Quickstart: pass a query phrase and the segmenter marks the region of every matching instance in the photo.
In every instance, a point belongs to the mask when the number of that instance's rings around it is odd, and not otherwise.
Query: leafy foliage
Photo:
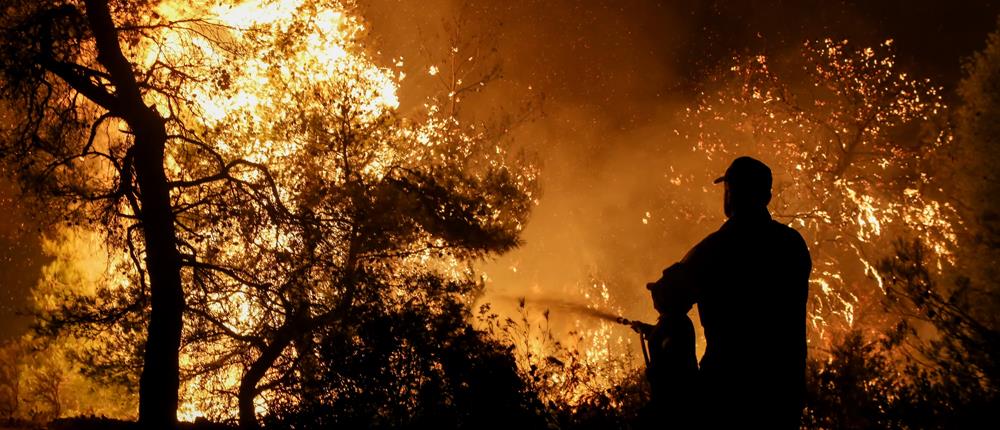
[[[901,372],[900,367],[894,360],[890,345],[868,340],[861,332],[851,332],[834,347],[827,360],[810,360],[807,372],[809,378],[807,384],[808,390],[803,427],[811,429],[881,428],[886,429],[913,428],[926,428],[934,411],[926,408],[926,403],[921,396],[932,394],[935,387],[930,385],[927,374],[912,366]]]
[[[913,348],[919,355],[929,361],[935,382],[941,386],[941,415],[956,426],[986,421],[997,421],[996,407],[1000,399],[1000,368],[996,362],[1000,354],[1000,322],[997,318],[996,309],[1000,308],[1000,299],[993,292],[995,288],[984,288],[974,285],[965,277],[958,277],[955,285],[950,288],[941,285],[926,264],[926,249],[920,241],[907,242],[897,242],[895,257],[884,260],[879,267],[886,274],[890,286],[888,298],[892,307],[907,318],[902,322],[904,329],[917,329],[926,324],[934,330],[919,337]]]
[[[322,358],[308,384],[308,390],[318,396],[297,404],[289,404],[267,420],[280,428],[326,428],[332,425],[359,426],[378,428],[423,428],[428,425],[452,428],[476,428],[500,426],[543,428],[545,423],[537,397],[521,377],[508,346],[489,338],[488,334],[475,330],[469,325],[467,307],[464,303],[453,301],[444,305],[440,313],[429,307],[412,307],[389,312],[374,309],[351,327],[325,330],[318,348]],[[478,288],[475,283],[463,282],[446,287],[463,289]]]
[[[467,303],[473,291],[450,287],[472,278],[468,263],[515,247],[528,211],[535,177],[531,167],[507,155],[494,135],[464,127],[433,109],[409,119],[397,114],[393,73],[374,64],[353,39],[362,26],[347,13],[347,5],[310,1],[274,3],[252,1],[206,5],[110,4],[119,26],[123,54],[132,65],[144,97],[162,118],[167,135],[162,168],[170,195],[169,217],[180,262],[186,321],[181,339],[181,371],[188,414],[228,418],[238,407],[242,423],[254,424],[258,401],[267,408],[310,397],[308,379],[319,364],[319,346],[365,318],[380,320],[421,305],[433,316],[458,310],[445,302]],[[85,36],[90,27],[81,23],[79,30],[39,48],[25,46],[4,60],[14,61],[24,54],[40,66],[37,74],[20,76],[10,62],[4,95],[30,111],[40,99],[41,110],[60,108],[71,114],[28,115],[7,133],[12,158],[34,179],[53,188],[47,193],[80,202],[78,218],[92,222],[103,219],[110,261],[101,277],[69,281],[90,284],[84,289],[44,288],[48,298],[41,310],[42,332],[52,335],[72,332],[97,341],[85,349],[94,353],[112,345],[126,354],[90,354],[92,371],[127,380],[131,362],[127,354],[137,350],[143,339],[134,335],[147,319],[150,244],[137,235],[145,226],[133,181],[135,164],[132,134],[116,132],[117,117],[131,118],[87,85],[108,89],[113,86]],[[67,3],[61,10],[25,7],[9,37],[54,28],[48,13],[82,20],[81,4]],[[84,85],[48,66],[53,61],[92,78]],[[54,138],[53,153],[19,147],[41,137]],[[36,88],[60,90],[64,100],[31,93]],[[50,132],[71,126],[73,134]]]

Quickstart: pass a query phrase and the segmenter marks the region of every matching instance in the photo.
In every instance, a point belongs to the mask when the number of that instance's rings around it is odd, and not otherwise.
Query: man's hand
[[[650,335],[654,331],[654,326],[650,324],[639,321],[631,320],[622,317],[618,317],[616,321],[617,322],[624,325],[628,325],[632,330],[640,334],[646,335]]]

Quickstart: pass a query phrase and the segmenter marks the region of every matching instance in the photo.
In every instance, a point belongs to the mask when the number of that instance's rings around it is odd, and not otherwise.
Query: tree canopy
[[[114,327],[148,326],[147,334],[121,340],[145,343],[144,368],[167,368],[166,373],[140,380],[140,421],[159,422],[180,387],[182,409],[223,419],[238,408],[242,426],[255,427],[257,414],[293,398],[306,399],[309,382],[319,377],[318,348],[334,340],[346,351],[379,340],[351,335],[364,320],[398,318],[419,308],[432,315],[458,312],[476,296],[479,284],[467,263],[516,247],[534,186],[534,170],[506,154],[494,134],[461,125],[432,105],[418,116],[404,118],[395,113],[397,74],[375,65],[353,39],[363,30],[346,5],[311,1],[218,3],[207,5],[90,1],[25,6],[5,22],[6,40],[37,35],[39,45],[5,43],[3,88],[17,121],[5,134],[5,153],[39,194],[70,203],[66,219],[104,232],[113,263],[93,295],[62,291],[56,305],[42,308],[45,328],[53,331],[81,325],[96,333]],[[111,368],[114,357],[91,355]],[[166,321],[167,330],[156,332],[157,321]],[[150,160],[141,159],[145,147],[151,147]],[[160,178],[144,187],[144,177]],[[148,200],[157,188],[155,205]]]

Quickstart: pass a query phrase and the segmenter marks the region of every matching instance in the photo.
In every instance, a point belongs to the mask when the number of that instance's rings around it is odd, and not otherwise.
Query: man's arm
[[[653,297],[654,307],[662,314],[670,312],[686,314],[694,304],[700,301],[703,289],[712,271],[713,262],[717,260],[717,253],[720,237],[717,232],[708,236],[691,249],[680,261],[664,269],[663,274],[660,279],[646,285]]]

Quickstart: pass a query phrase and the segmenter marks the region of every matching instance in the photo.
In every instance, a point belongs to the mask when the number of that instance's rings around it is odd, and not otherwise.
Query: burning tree
[[[513,163],[490,135],[464,129],[432,107],[420,118],[404,119],[395,114],[397,78],[388,70],[376,67],[353,42],[363,28],[341,5],[310,1],[221,3],[212,5],[88,1],[18,5],[6,20],[6,44],[17,47],[4,55],[3,94],[19,120],[5,134],[5,149],[35,191],[71,208],[66,219],[103,226],[109,252],[108,277],[90,294],[63,294],[43,313],[44,330],[80,327],[88,335],[108,330],[143,353],[139,421],[149,425],[175,422],[180,388],[189,411],[222,416],[235,398],[241,425],[255,428],[260,409],[308,400],[321,375],[322,346],[358,351],[373,340],[357,330],[362,321],[420,310],[430,317],[460,313],[480,288],[467,262],[514,247],[529,206],[535,176],[529,165]],[[100,367],[127,374],[128,348],[124,354],[92,355]],[[389,351],[397,365],[415,355]],[[147,325],[144,351],[135,329]],[[364,386],[342,382],[341,395]],[[16,43],[27,35],[39,44]],[[99,341],[91,353],[110,346]]]
[[[269,139],[262,147],[236,145],[266,154],[275,186],[283,194],[278,211],[263,206],[249,213],[228,213],[231,225],[204,224],[205,234],[235,237],[239,245],[210,243],[195,274],[208,275],[195,283],[207,291],[193,311],[211,329],[204,336],[238,343],[235,348],[216,349],[222,356],[207,362],[211,370],[218,361],[236,365],[243,347],[260,352],[242,373],[238,396],[241,423],[255,422],[254,398],[266,389],[278,393],[269,400],[273,406],[288,401],[290,382],[307,392],[302,399],[347,395],[326,390],[307,391],[330,354],[317,356],[317,349],[332,339],[353,345],[347,351],[361,349],[373,339],[345,337],[367,321],[412,311],[413,306],[428,307],[432,315],[455,311],[454,305],[470,300],[477,284],[463,262],[514,246],[529,203],[525,193],[532,185],[531,172],[507,166],[502,149],[484,136],[466,134],[448,117],[439,117],[433,108],[419,123],[400,120],[386,105],[371,102],[384,100],[386,74],[355,58],[345,57],[343,67],[328,76],[330,64],[302,59],[282,65],[293,70],[286,76],[271,77],[255,96],[261,103],[245,110],[234,110],[227,119],[263,113],[272,121],[219,129],[218,142]],[[266,45],[277,58],[293,58],[296,53],[306,52],[317,27],[283,30],[278,20],[275,43]],[[345,46],[352,34],[347,30],[328,42]],[[342,382],[339,391],[360,389]],[[312,19],[322,27],[322,10]],[[407,354],[394,360],[416,360]],[[237,309],[250,303],[243,316]],[[301,8],[295,15],[296,21],[304,16]],[[280,105],[286,99],[293,109]]]
[[[966,65],[967,74],[958,88],[963,103],[956,110],[955,140],[960,144],[952,150],[954,172],[948,177],[954,199],[966,225],[960,236],[961,245],[955,255],[956,263],[953,273],[943,272],[935,266],[936,250],[921,238],[900,240],[894,243],[894,255],[882,259],[878,267],[885,280],[888,309],[902,317],[891,338],[907,356],[916,357],[904,371],[907,380],[901,396],[889,396],[890,402],[917,405],[903,417],[921,428],[954,428],[973,427],[982,422],[996,422],[1000,392],[1000,370],[997,359],[1000,354],[1000,320],[996,311],[1000,306],[1000,291],[996,276],[997,226],[995,195],[997,156],[995,149],[998,95],[1000,42],[996,33],[989,35],[986,49],[972,57]]]
[[[677,134],[692,142],[690,156],[707,160],[711,172],[721,172],[730,160],[745,153],[765,161],[776,172],[772,215],[800,230],[810,247],[814,263],[810,309],[812,340],[829,343],[828,332],[842,333],[864,320],[868,328],[884,326],[880,305],[885,286],[874,264],[895,237],[920,234],[933,250],[933,263],[939,269],[953,262],[956,211],[936,180],[934,164],[953,140],[943,123],[945,109],[938,87],[897,69],[890,40],[876,47],[857,48],[845,41],[828,40],[805,43],[800,55],[782,63],[763,56],[740,57],[701,96],[696,107],[687,110]],[[676,166],[666,192],[683,208],[680,213],[699,214],[710,212],[697,203],[682,203],[709,190],[701,186],[711,181],[705,172],[693,173]]]
[[[16,2],[7,5],[3,24],[2,93],[14,115],[13,127],[4,130],[3,153],[19,165],[21,174],[48,195],[61,197],[66,218],[77,217],[96,223],[107,224],[110,232],[132,231],[142,236],[143,251],[131,253],[148,277],[148,304],[150,312],[141,382],[140,420],[150,425],[164,425],[174,422],[179,382],[178,363],[184,301],[180,263],[169,184],[166,176],[164,155],[169,134],[167,124],[179,121],[147,103],[157,97],[176,100],[177,96],[161,78],[169,73],[161,62],[139,68],[131,58],[145,30],[164,24],[148,14],[148,3],[95,1],[81,2]],[[127,129],[116,138],[98,142],[100,130]]]

